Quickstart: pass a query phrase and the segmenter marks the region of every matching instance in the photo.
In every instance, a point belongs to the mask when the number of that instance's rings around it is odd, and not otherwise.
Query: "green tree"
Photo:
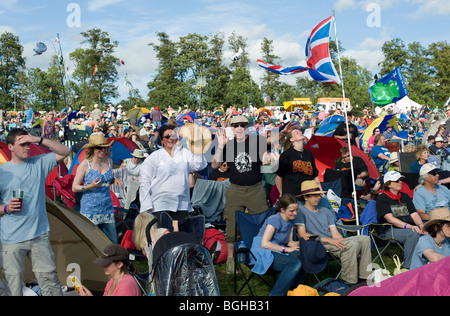
[[[264,95],[269,97],[271,101],[271,105],[281,105],[283,100],[279,100],[279,95],[281,91],[281,83],[279,79],[279,75],[269,71],[265,71],[262,80],[261,85],[261,89]],[[271,64],[277,64],[281,62],[280,57],[273,54],[273,41],[266,38],[264,38],[262,42],[261,47],[262,59],[267,62]],[[283,87],[286,88],[286,86]]]
[[[25,58],[22,56],[23,52],[23,47],[20,43],[19,37],[9,32],[6,32],[0,35],[0,51],[2,62],[0,68],[0,102],[3,104],[2,109],[12,109],[14,99],[11,91],[16,91],[21,89],[19,82],[19,77],[21,72],[24,72],[25,68]]]
[[[240,59],[233,62],[231,66],[232,70],[231,79],[228,83],[227,88],[227,94],[225,100],[224,99],[226,106],[246,107],[250,104],[259,107],[263,105],[263,98],[260,90],[257,84],[253,80],[247,67],[249,62],[248,55],[246,51],[247,46],[246,41],[242,36],[235,33],[232,33],[228,40],[231,50],[237,52],[238,52],[240,47],[243,51]]]
[[[223,64],[223,49],[225,41],[223,33],[212,35],[209,42],[208,59],[209,57],[209,65],[205,71],[205,75],[207,83],[205,90],[205,104],[207,109],[212,110],[215,108],[223,107],[225,98],[227,93],[227,85],[230,80],[231,70]]]
[[[156,53],[156,56],[158,60],[158,71],[153,80],[147,84],[149,91],[148,96],[150,107],[160,106],[160,109],[164,109],[170,105],[174,108],[188,103],[190,98],[186,88],[186,84],[182,81],[183,75],[177,60],[178,54],[177,44],[171,40],[167,34],[163,32],[159,32],[158,34],[159,42],[159,46],[155,43],[149,43],[153,48]]]
[[[96,103],[100,104],[109,102],[109,100],[118,96],[118,90],[115,83],[118,79],[118,73],[117,68],[120,64],[119,59],[113,55],[114,52],[118,45],[118,41],[111,41],[108,33],[96,28],[80,33],[83,37],[81,44],[88,44],[89,48],[80,48],[69,54],[71,60],[77,65],[72,76],[80,83],[81,96],[79,94],[80,102],[90,108]],[[98,68],[97,76],[92,76],[96,65]]]
[[[434,70],[434,76],[433,81],[434,89],[433,100],[435,105],[442,106],[447,101],[450,96],[450,45],[445,41],[429,44],[429,52],[431,59],[431,66]]]

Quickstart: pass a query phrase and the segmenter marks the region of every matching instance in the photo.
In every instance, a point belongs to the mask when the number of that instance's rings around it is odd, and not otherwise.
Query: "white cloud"
[[[97,11],[111,5],[124,1],[125,0],[92,0],[88,5],[88,10],[91,11]]]
[[[413,3],[418,4],[420,5],[418,11],[416,12],[416,16],[422,16],[423,14],[438,15],[450,15],[450,1],[448,0],[412,0]]]
[[[358,4],[354,1],[356,0],[338,0],[335,4],[334,6],[337,11],[344,11],[350,9],[354,9],[357,5]]]

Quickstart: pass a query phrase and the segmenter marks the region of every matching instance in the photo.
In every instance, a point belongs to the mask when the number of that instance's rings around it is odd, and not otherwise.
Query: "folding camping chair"
[[[372,260],[372,264],[379,258],[385,270],[386,266],[382,257],[382,255],[390,245],[394,245],[396,244],[403,250],[404,250],[400,242],[394,237],[393,232],[394,227],[390,224],[379,224],[377,219],[376,202],[375,200],[371,200],[366,206],[361,216],[361,223],[364,227],[363,228],[362,233],[369,236],[371,240],[373,249],[374,247],[378,255]],[[381,227],[385,227],[389,229],[391,233],[389,237],[385,238],[379,235],[378,230]]]
[[[236,250],[235,255],[234,284],[235,292],[239,297],[239,295],[246,285],[247,286],[252,296],[254,296],[253,292],[249,283],[256,275],[259,279],[269,287],[274,286],[259,275],[252,272],[250,276],[247,278],[241,265],[237,260],[238,255],[243,252],[247,254],[247,260],[244,264],[251,269],[251,266],[249,256],[256,260],[256,258],[250,250],[253,242],[253,238],[257,235],[265,220],[276,212],[275,208],[271,208],[259,214],[252,215],[239,211],[239,210],[235,212],[236,221],[235,232],[236,239],[235,242],[235,246]],[[244,283],[237,292],[237,268],[240,271],[244,279]],[[238,230],[246,247],[245,249],[237,248],[238,242],[237,238],[238,234]]]

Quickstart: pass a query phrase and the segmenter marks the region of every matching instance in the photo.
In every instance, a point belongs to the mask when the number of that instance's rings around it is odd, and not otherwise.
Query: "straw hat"
[[[307,181],[303,181],[301,187],[301,191],[300,195],[295,196],[298,197],[308,194],[324,194],[328,192],[324,191],[321,191],[316,181],[314,180],[311,180]]]
[[[180,128],[180,136],[186,139],[189,147],[192,153],[199,155],[206,153],[210,147],[212,141],[212,137],[211,133],[207,127],[203,126],[194,123],[190,123],[185,125]]]
[[[93,133],[89,138],[89,142],[81,148],[83,149],[97,147],[109,147],[113,144],[114,140],[108,143],[108,142],[102,133]]]
[[[450,222],[450,212],[448,208],[446,207],[440,207],[442,208],[437,208],[430,211],[430,220],[425,223],[423,227],[425,231],[428,231],[428,229],[431,225],[436,224],[436,223],[445,221]]]

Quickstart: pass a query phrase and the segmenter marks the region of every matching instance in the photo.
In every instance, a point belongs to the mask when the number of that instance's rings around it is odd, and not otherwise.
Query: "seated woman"
[[[403,267],[409,269],[416,245],[420,236],[424,234],[423,230],[423,223],[411,199],[406,193],[400,192],[402,184],[402,175],[396,171],[389,171],[384,176],[384,181],[383,188],[376,200],[377,218],[379,224],[390,224],[394,227],[386,226],[379,226],[377,233],[382,238],[394,238],[404,245],[404,260]]]
[[[425,223],[423,230],[429,234],[420,237],[414,252],[414,254],[411,265],[411,269],[417,268],[429,263],[438,261],[450,255],[450,210],[447,207],[443,208],[438,208],[431,211],[430,216],[430,220]]]
[[[251,250],[257,259],[252,271],[258,274],[265,274],[271,266],[273,270],[281,272],[278,277],[276,283],[268,295],[275,296],[285,296],[290,289],[299,285],[301,278],[301,270],[302,264],[300,260],[299,243],[293,241],[294,218],[296,218],[298,207],[297,199],[291,194],[281,195],[279,202],[279,212],[269,217],[262,226],[258,234],[254,238]]]
[[[101,257],[97,258],[93,263],[104,268],[104,274],[111,278],[106,285],[103,296],[142,296],[138,284],[132,275],[136,273],[136,268],[130,261],[128,252],[123,246],[116,244],[110,244],[104,249]],[[79,294],[81,296],[94,296],[85,286],[81,286]]]
[[[429,154],[428,147],[424,144],[418,146],[415,152],[416,161],[411,165],[411,172],[414,173],[419,173],[422,166],[427,163],[429,156]]]

